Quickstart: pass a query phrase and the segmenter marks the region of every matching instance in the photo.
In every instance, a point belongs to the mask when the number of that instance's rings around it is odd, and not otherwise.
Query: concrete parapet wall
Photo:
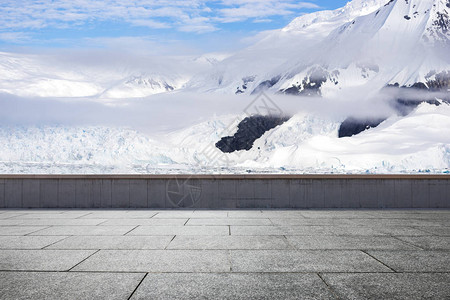
[[[247,208],[450,208],[450,175],[192,175],[17,175],[2,175],[0,179],[0,208],[183,208],[226,209]]]

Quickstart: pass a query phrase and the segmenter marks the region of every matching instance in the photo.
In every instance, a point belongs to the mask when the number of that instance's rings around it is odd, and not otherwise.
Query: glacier
[[[321,11],[298,17],[285,27],[268,33],[256,43],[234,53],[211,53],[200,56],[134,57],[124,58],[113,54],[93,53],[90,58],[85,55],[61,56],[50,54],[0,53],[0,174],[129,174],[230,173],[337,174],[450,173],[450,29],[450,0],[353,0],[344,7],[333,11]],[[249,105],[261,107],[261,103],[255,103],[262,96],[290,120],[266,132],[256,140],[250,150],[223,153],[214,145],[222,138],[236,133],[239,123],[251,114],[247,109]],[[381,124],[350,137],[338,138],[339,127],[347,117],[370,117],[384,119]],[[420,101],[432,98],[436,103],[421,103],[403,115],[395,110],[391,103],[405,98]]]

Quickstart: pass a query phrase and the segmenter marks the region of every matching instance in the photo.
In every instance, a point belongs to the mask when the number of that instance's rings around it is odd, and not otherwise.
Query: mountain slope
[[[333,30],[358,16],[364,15],[374,11],[385,4],[386,0],[354,0],[343,8],[332,11],[319,11],[296,18],[289,25],[282,29],[273,31],[257,43],[241,51],[217,64],[212,71],[197,75],[186,85],[190,89],[202,92],[214,92],[226,94],[248,94],[253,92],[259,84],[270,88],[277,83],[279,78],[285,69],[284,64],[291,65],[299,61],[303,61],[328,34]]]
[[[291,67],[287,72],[278,88],[285,91],[291,87],[295,87],[299,93],[308,88],[307,83],[316,78],[319,72],[321,81],[320,95],[332,93],[338,89],[353,88],[357,86],[370,84],[370,89],[380,89],[388,84],[396,83],[402,86],[411,86],[420,82],[426,83],[431,74],[442,74],[450,69],[450,58],[448,54],[450,37],[447,21],[442,21],[442,16],[448,16],[450,10],[447,6],[448,0],[395,0],[388,3],[378,10],[368,15],[360,17],[334,30],[319,46],[314,55],[310,57],[308,62],[299,66]]]
[[[196,73],[205,71],[217,62],[213,56],[209,55],[198,57],[123,57],[118,54],[98,53],[94,51],[86,55],[82,53],[71,53],[66,56],[62,55],[9,53],[0,52],[0,91],[18,96],[33,97],[58,97],[62,98],[79,97],[102,98],[126,98],[143,97],[155,94],[181,89],[188,80]]]
[[[213,72],[193,78],[187,85],[203,92],[211,92],[245,94],[257,93],[264,90],[289,94],[312,95],[332,95],[344,90],[367,85],[367,90],[378,90],[389,84],[408,86],[435,80],[435,75],[447,78],[450,70],[450,35],[449,26],[450,0],[398,0],[370,1],[354,0],[343,8],[333,11],[322,11],[299,17],[282,30],[274,32],[258,43],[218,64]]]

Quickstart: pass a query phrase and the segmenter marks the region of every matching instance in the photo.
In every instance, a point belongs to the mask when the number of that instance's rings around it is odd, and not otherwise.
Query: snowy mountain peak
[[[386,4],[390,0],[354,0],[347,3],[347,5],[341,8],[331,11],[330,10],[320,11],[298,17],[285,27],[281,31],[297,31],[319,23],[321,27],[327,24],[336,26],[338,24],[343,21],[350,21],[359,16],[366,15],[373,12]]]
[[[368,15],[358,17],[338,27],[325,38],[307,58],[294,65],[285,64],[285,75],[281,76],[282,80],[273,88],[289,94],[324,95],[329,95],[344,89],[353,89],[358,86],[366,86],[371,90],[378,90],[389,84],[397,84],[401,86],[414,86],[418,84],[428,86],[428,74],[440,74],[446,77],[450,68],[450,58],[448,54],[450,50],[448,17],[450,9],[449,0],[393,0],[388,2]],[[437,84],[442,87],[442,81]],[[313,90],[312,94],[307,90]]]

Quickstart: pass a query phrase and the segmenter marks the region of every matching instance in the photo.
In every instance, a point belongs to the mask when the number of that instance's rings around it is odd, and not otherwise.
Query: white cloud
[[[221,23],[226,23],[250,20],[257,22],[267,21],[276,16],[299,14],[301,9],[308,8],[318,8],[315,4],[308,2],[300,2],[292,0],[205,0],[178,0],[173,1],[165,0],[105,0],[101,1],[87,0],[0,0],[0,33],[48,28],[58,28],[79,27],[105,21],[124,22],[136,26],[142,26],[152,28],[175,28],[181,31],[200,32],[208,32],[217,30]]]
[[[17,43],[21,43],[29,39],[30,37],[30,35],[26,33],[20,32],[0,32],[0,41],[11,42]]]

